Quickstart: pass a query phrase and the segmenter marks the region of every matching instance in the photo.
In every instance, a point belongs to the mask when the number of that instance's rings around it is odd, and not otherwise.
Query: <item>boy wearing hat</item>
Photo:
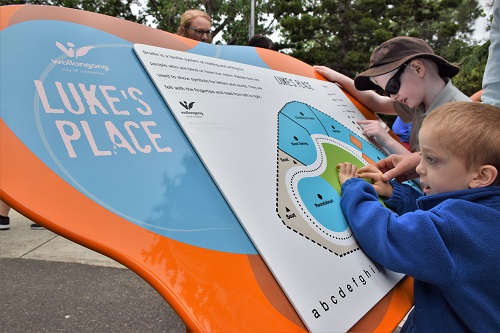
[[[342,195],[340,203],[349,225],[359,244],[369,257],[388,269],[414,277],[414,307],[400,332],[499,332],[500,326],[500,244],[497,239],[500,232],[500,132],[497,127],[500,120],[500,108],[491,105],[474,102],[453,102],[439,107],[426,117],[419,134],[421,146],[421,159],[416,169],[420,176],[424,195],[410,187],[394,181],[390,183],[382,181],[382,173],[372,164],[358,170],[350,163],[341,163],[337,166]],[[380,204],[378,195],[382,197],[388,207],[393,208],[394,212]],[[368,178],[373,184],[360,178]]]
[[[483,103],[491,104],[500,107],[500,19],[500,1],[494,1],[493,10],[493,20],[491,24],[491,34],[490,38],[491,42],[488,59],[483,79],[483,87],[484,91],[481,97]],[[376,163],[377,167],[384,173],[383,180],[389,180],[395,178],[401,181],[419,177],[415,171],[415,167],[417,166],[420,159],[417,154],[403,155],[405,156],[394,154]]]
[[[400,36],[391,39],[383,43],[374,50],[371,56],[368,70],[361,73],[353,80],[325,66],[315,66],[316,71],[330,81],[337,82],[359,101],[374,112],[379,113],[398,115],[406,123],[412,122],[412,129],[410,135],[410,148],[412,152],[419,151],[418,134],[422,122],[426,115],[439,106],[451,101],[470,101],[469,97],[452,85],[450,78],[454,77],[459,71],[459,67],[455,66],[436,54],[428,43],[421,39],[412,37]],[[404,154],[405,150],[396,150],[392,149],[379,140],[382,146],[386,145],[390,152]],[[381,96],[372,90],[383,90],[387,96]],[[378,133],[364,133],[370,136],[378,136],[382,131]],[[360,125],[368,125],[371,121],[362,121]],[[385,141],[389,136],[380,137]]]

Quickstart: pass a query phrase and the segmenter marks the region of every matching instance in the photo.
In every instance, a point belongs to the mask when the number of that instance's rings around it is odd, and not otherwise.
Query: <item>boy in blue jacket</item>
[[[500,176],[500,107],[471,102],[452,102],[436,109],[426,117],[419,132],[421,160],[417,168],[424,194],[419,193],[411,187],[394,181],[390,183],[382,180],[382,172],[374,166],[366,166],[359,169],[349,163],[342,163],[337,166],[342,193],[341,207],[356,238],[364,252],[374,260],[390,270],[406,274],[414,278],[414,307],[400,332],[500,332]],[[392,211],[379,203],[378,195],[385,199],[385,203]],[[373,184],[360,178],[368,178]]]

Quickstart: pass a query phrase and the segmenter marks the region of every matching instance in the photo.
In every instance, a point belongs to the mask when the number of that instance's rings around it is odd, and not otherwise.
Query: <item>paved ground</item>
[[[11,209],[11,230],[0,231],[0,331],[4,333],[17,332],[180,332],[186,333],[185,325],[157,292],[148,284],[133,272],[109,258],[70,241],[47,230],[31,230],[29,226],[32,222]]]
[[[158,293],[148,284],[134,273],[112,259],[70,241],[47,230],[31,230],[29,225],[33,222],[11,209],[11,230],[0,231],[0,329],[1,333],[22,332],[117,332],[123,333],[142,332],[153,332],[185,333],[186,329],[184,324]],[[393,333],[400,332],[398,327]]]

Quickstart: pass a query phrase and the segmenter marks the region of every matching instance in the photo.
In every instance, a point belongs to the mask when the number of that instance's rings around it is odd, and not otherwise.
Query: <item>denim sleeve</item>
[[[482,84],[484,91],[482,95],[482,102],[500,107],[500,1],[494,1],[493,12],[493,19],[491,27],[490,36],[491,44],[489,48],[489,53]]]

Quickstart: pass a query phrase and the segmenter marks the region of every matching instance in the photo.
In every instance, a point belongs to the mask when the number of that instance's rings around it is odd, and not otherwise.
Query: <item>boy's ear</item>
[[[469,183],[469,187],[471,188],[475,188],[484,187],[491,185],[496,179],[498,175],[498,171],[494,166],[490,165],[483,165],[478,168],[478,175]]]
[[[421,78],[425,73],[425,67],[424,63],[417,59],[414,59],[410,64],[411,68],[416,71],[416,72]]]

